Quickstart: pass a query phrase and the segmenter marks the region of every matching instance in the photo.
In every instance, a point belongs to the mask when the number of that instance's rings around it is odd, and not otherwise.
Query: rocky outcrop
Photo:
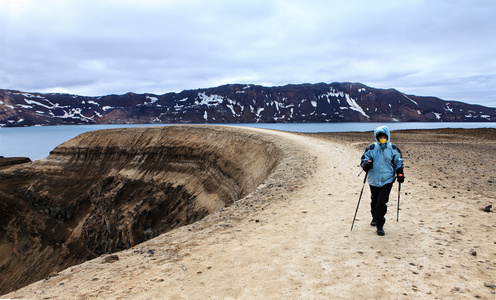
[[[18,164],[22,164],[26,163],[31,162],[31,159],[26,157],[10,157],[6,158],[2,156],[0,156],[0,170],[6,167]]]
[[[88,97],[65,94],[26,93],[18,91],[0,90],[0,126],[17,126],[79,124],[133,123],[246,123],[269,122],[389,122],[393,121],[406,122],[481,122],[496,121],[496,108],[473,105],[455,101],[446,101],[433,97],[423,97],[408,95],[394,89],[377,89],[358,83],[336,83],[329,83],[290,85],[275,87],[236,84],[204,89],[188,90],[177,93],[169,93],[161,95],[128,93],[124,95],[110,95],[99,97]]]
[[[263,137],[237,128],[217,126],[166,126],[168,127],[132,128],[96,131],[83,134],[57,147],[47,158],[22,165],[14,166],[0,171],[0,270],[2,277],[0,284],[0,295],[48,276],[60,270],[100,255],[128,248],[175,228],[198,220],[229,205],[248,194],[270,175],[281,159],[281,150]]]

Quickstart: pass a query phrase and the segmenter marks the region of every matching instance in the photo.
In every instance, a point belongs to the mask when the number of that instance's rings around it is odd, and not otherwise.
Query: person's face
[[[380,135],[378,138],[378,139],[381,144],[385,144],[387,141],[387,137],[383,135]]]

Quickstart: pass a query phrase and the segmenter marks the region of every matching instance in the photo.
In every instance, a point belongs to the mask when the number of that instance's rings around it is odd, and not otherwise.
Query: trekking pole
[[[365,184],[367,178],[368,172],[366,172],[366,173],[361,190],[358,202],[355,213],[351,227],[351,232],[353,228],[353,226],[355,221],[359,206],[360,202],[363,192]]]
[[[398,182],[398,198],[397,213],[397,222],[399,221],[399,217],[400,205],[400,195],[401,187],[401,183]]]

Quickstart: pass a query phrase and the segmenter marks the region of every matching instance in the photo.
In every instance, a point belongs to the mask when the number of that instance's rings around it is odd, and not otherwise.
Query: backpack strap
[[[368,146],[367,147],[364,152],[361,158],[363,160],[365,157],[365,153],[367,153],[367,152],[375,149],[375,143],[373,143]]]
[[[394,144],[391,144],[392,148],[401,154],[402,154],[402,153],[399,147]]]
[[[398,152],[401,158],[402,154],[402,153],[399,147],[394,144],[392,144],[392,148]],[[397,154],[393,155],[393,157],[391,161],[391,163],[393,167],[394,170],[394,163],[396,156],[396,155]],[[396,173],[403,173],[403,167],[400,167],[397,171],[396,169]]]

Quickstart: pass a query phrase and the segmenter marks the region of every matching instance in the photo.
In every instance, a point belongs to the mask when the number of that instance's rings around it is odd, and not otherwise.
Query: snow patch
[[[31,98],[45,99],[45,98],[39,95],[35,95],[28,93],[22,93],[20,94],[26,97]]]
[[[345,96],[344,92],[339,92],[332,90],[332,91],[325,94],[320,95],[319,98],[327,98],[329,102],[330,101],[329,98],[332,97],[332,98],[343,97]]]
[[[407,96],[408,95],[403,94],[401,94],[416,105],[418,106],[418,103]]]
[[[198,100],[195,101],[195,104],[198,105],[205,105],[209,107],[214,106],[216,106],[223,103],[224,99],[224,97],[219,95],[206,95],[206,93],[198,93]]]
[[[158,98],[156,97],[150,96],[146,96],[147,99],[150,100],[149,104],[152,104],[158,101]]]
[[[80,108],[73,108],[68,111],[65,111],[64,109],[64,115],[59,118],[77,118],[85,120],[91,120],[95,117],[87,117],[82,114],[82,109]]]
[[[344,95],[346,96],[346,100],[348,103],[350,107],[350,109],[354,110],[360,113],[367,118],[370,118],[364,111],[356,102],[356,100],[350,97],[349,94]]]
[[[227,104],[229,105],[226,105],[231,111],[234,117],[235,116],[240,116],[237,114],[236,113],[232,104]]]
[[[28,104],[32,105],[36,105],[47,108],[48,109],[64,108],[68,108],[71,106],[61,106],[57,103],[55,103],[55,104],[46,99],[41,97],[44,101],[48,102],[49,105],[41,103],[37,101],[31,100],[29,100],[25,98],[24,101]],[[39,96],[38,98],[40,98]]]
[[[21,107],[19,108],[32,109],[33,107],[34,106],[20,104],[16,104],[16,106]]]
[[[260,117],[262,112],[266,109],[264,108],[258,108],[256,114],[257,117]]]

